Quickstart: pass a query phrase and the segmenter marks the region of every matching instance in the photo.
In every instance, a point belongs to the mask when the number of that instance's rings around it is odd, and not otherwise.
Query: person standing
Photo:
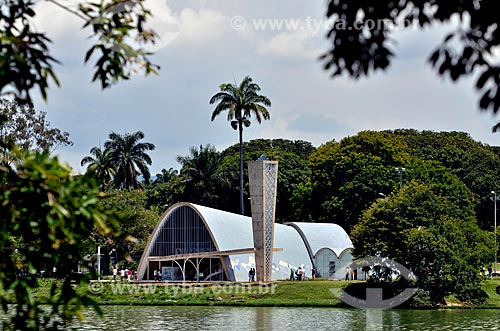
[[[118,271],[116,265],[113,269],[112,274],[113,272],[113,280],[116,281],[116,279]]]
[[[304,273],[303,269],[299,266],[299,267],[296,273],[297,275],[298,282],[299,281],[303,280],[302,279],[302,277]]]
[[[345,273],[345,280],[347,281],[349,280],[350,272],[350,268],[347,266],[346,265],[345,271],[346,275]]]
[[[122,268],[120,271],[120,279],[122,283],[125,277],[125,269]]]
[[[315,270],[314,265],[311,271],[311,276],[312,280],[315,280],[316,276],[316,268]]]

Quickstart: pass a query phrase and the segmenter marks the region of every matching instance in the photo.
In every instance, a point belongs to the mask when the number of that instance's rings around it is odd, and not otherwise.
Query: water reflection
[[[497,310],[452,310],[430,311],[333,309],[325,308],[272,308],[262,307],[258,308],[246,307],[161,307],[103,306],[104,317],[100,319],[94,312],[86,312],[86,319],[82,322],[76,322],[70,330],[125,330],[129,331],[138,330],[228,330],[235,331],[258,330],[280,330],[301,329],[363,331],[378,331],[395,330],[399,331],[416,330],[422,331],[433,330],[500,330],[500,317]]]

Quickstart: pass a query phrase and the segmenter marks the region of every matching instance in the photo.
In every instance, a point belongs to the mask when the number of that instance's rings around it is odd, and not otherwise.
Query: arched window
[[[203,221],[195,210],[188,206],[180,206],[172,211],[162,225],[158,232],[148,253],[148,256],[167,256],[192,253],[216,251],[216,248],[208,231]]]

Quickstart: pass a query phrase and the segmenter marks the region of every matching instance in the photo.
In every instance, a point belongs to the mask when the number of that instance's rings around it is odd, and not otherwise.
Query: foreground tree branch
[[[149,59],[151,53],[144,50],[142,46],[155,43],[157,36],[153,30],[146,28],[146,24],[152,13],[144,7],[144,0],[125,1],[121,0],[99,0],[95,2],[80,2],[77,11],[70,8],[55,0],[47,1],[82,19],[83,23],[82,29],[90,30],[90,36],[95,42],[87,51],[84,57],[85,64],[95,58],[93,81],[99,81],[103,89],[108,88],[120,81],[129,79],[134,72],[141,72],[146,75],[157,72],[159,66],[152,63]],[[37,14],[36,2],[31,0],[4,0],[1,5],[0,16],[0,95],[11,95],[19,102],[31,103],[33,90],[38,89],[44,99],[47,100],[47,92],[50,84],[60,85],[54,67],[58,62],[51,54],[49,47],[51,41],[48,35],[42,32],[36,32],[30,22]]]

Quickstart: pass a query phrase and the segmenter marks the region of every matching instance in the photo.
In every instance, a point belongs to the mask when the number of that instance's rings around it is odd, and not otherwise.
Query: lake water
[[[70,329],[75,330],[177,330],[229,330],[233,331],[268,330],[366,330],[372,331],[385,330],[416,330],[420,331],[433,330],[500,330],[500,310],[479,309],[473,310],[426,310],[422,311],[408,310],[369,310],[347,309],[313,308],[223,307],[179,307],[103,306],[104,317],[100,318],[94,313],[90,311],[86,312],[84,321],[75,323]]]

